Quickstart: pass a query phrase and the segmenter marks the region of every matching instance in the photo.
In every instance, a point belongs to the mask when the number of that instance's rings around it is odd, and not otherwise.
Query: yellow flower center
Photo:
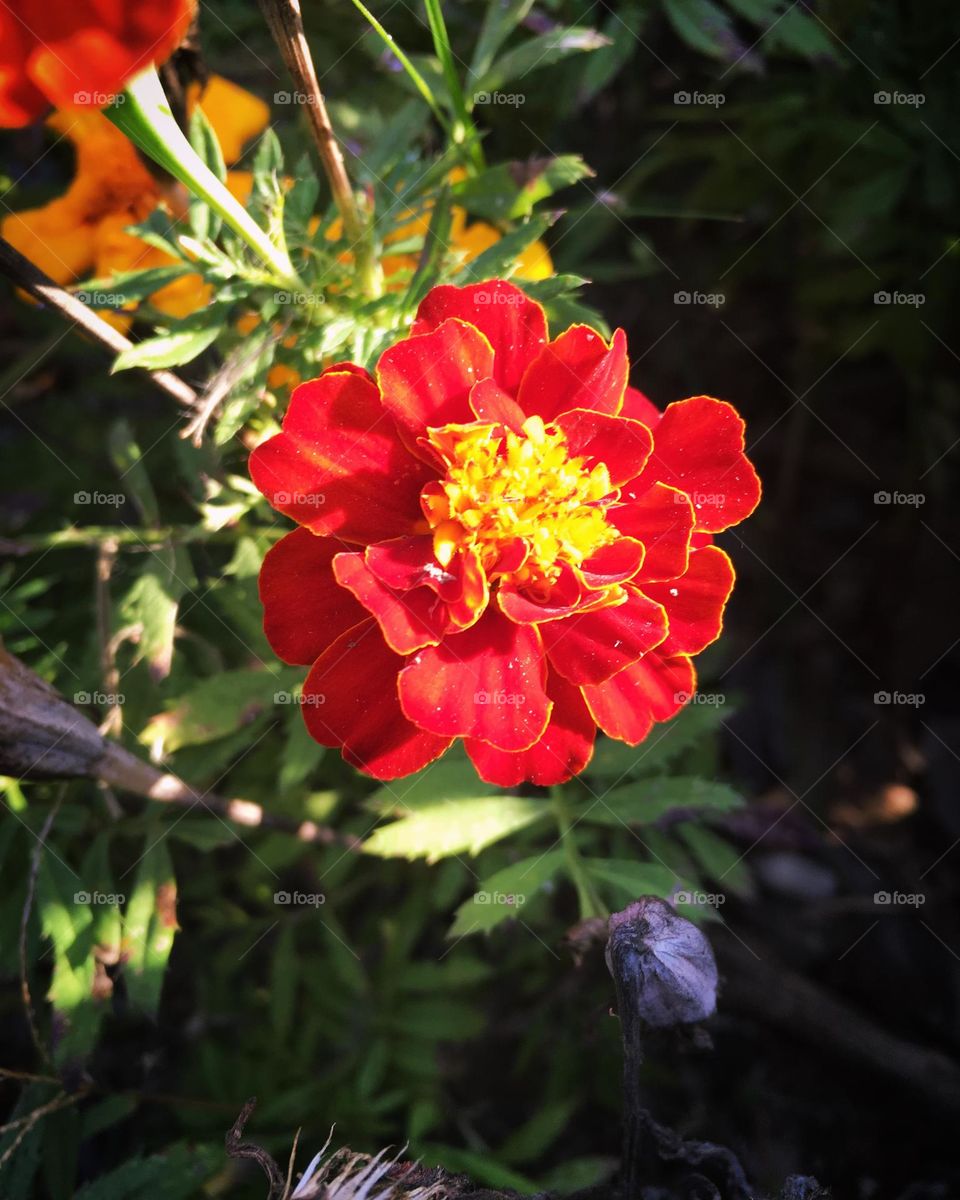
[[[542,584],[556,580],[563,562],[579,565],[602,546],[616,539],[617,531],[607,522],[605,506],[612,499],[609,472],[603,463],[587,469],[583,458],[570,456],[564,433],[534,415],[524,422],[521,435],[492,424],[443,427],[430,431],[429,442],[448,465],[445,480],[424,490],[422,504],[434,537],[434,550],[440,565],[447,566],[459,548],[474,546],[485,569],[493,570],[506,546],[520,538],[528,551],[518,570],[510,572],[519,583]]]

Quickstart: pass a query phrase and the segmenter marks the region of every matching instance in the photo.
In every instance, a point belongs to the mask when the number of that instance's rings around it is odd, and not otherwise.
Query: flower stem
[[[567,863],[567,867],[578,894],[581,918],[609,916],[608,911],[603,904],[587,871],[577,845],[563,787],[557,786],[550,789],[552,805]]]
[[[368,298],[377,298],[383,294],[383,274],[374,250],[370,222],[362,215],[348,177],[341,149],[331,123],[304,30],[299,0],[259,0],[261,9],[306,109],[312,134],[336,204],[342,219],[344,233],[355,255],[360,290]]]
[[[196,153],[174,119],[155,69],[151,66],[129,81],[122,97],[104,110],[112,122],[140,149],[217,212],[228,226],[251,247],[270,269],[277,282],[302,287],[287,253],[272,241]]]

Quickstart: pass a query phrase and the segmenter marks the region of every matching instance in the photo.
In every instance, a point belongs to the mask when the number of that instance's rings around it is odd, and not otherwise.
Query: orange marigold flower
[[[259,580],[268,640],[282,660],[312,666],[304,686],[304,716],[313,737],[377,779],[397,778],[425,766],[461,737],[482,779],[504,786],[559,783],[584,768],[591,756],[596,728],[633,745],[677,711],[696,689],[692,658],[717,637],[735,576],[730,560],[710,536],[748,517],[760,499],[760,482],[744,451],[744,423],[729,404],[703,395],[674,403],[662,414],[627,382],[629,365],[622,329],[609,341],[580,324],[549,341],[544,311],[512,284],[497,280],[466,287],[438,286],[424,299],[410,335],[381,355],[375,378],[354,364],[337,364],[295,390],[280,433],[254,449],[250,462],[251,477],[273,506],[301,525],[268,551]]]
[[[0,232],[12,245],[63,286],[92,273],[106,282],[114,273],[172,265],[174,258],[127,232],[128,227],[145,219],[159,205],[175,217],[183,216],[187,198],[176,183],[162,187],[147,168],[126,136],[96,109],[72,107],[52,114],[47,124],[75,145],[76,173],[65,194],[41,207],[7,215],[0,223]],[[246,140],[265,129],[270,111],[263,101],[226,80],[212,76],[204,92],[194,96],[216,132],[227,162],[236,161]],[[199,274],[188,272],[149,297],[155,308],[171,317],[182,318],[207,305],[212,291]],[[244,204],[252,186],[249,172],[227,171],[227,187]],[[129,314],[105,309],[102,315],[121,330],[133,320]]]
[[[195,7],[191,0],[20,0],[15,6],[0,5],[0,127],[19,127],[34,121],[49,107],[86,106],[103,107],[128,79],[152,63],[164,61],[174,51],[187,31]]]

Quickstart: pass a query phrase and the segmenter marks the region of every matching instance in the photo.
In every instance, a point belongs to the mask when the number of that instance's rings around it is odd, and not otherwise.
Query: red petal
[[[295,389],[280,433],[256,448],[250,456],[250,473],[255,484],[275,508],[317,533],[338,535],[347,541],[370,542],[408,533],[420,519],[419,492],[431,474],[426,466],[411,457],[399,439],[392,418],[383,410],[375,384],[353,372],[329,372]]]
[[[478,328],[486,337],[493,349],[495,357],[493,377],[510,395],[516,395],[525,370],[547,340],[547,324],[543,309],[515,286],[502,280],[492,280],[461,288],[446,284],[433,288],[420,305],[412,332],[418,334],[434,329],[447,318],[458,318]]]
[[[604,588],[630,580],[635,576],[644,560],[645,550],[643,543],[628,537],[621,537],[616,541],[601,548],[581,565],[580,572],[587,586],[592,589]]]
[[[475,625],[463,632],[448,637],[438,646],[419,651],[400,674],[400,697],[404,712],[420,726],[446,738],[458,736],[480,738],[510,752],[526,749],[541,737],[552,707],[544,689],[546,667],[541,641],[535,627],[517,625],[504,617],[491,605]]]
[[[647,462],[653,446],[653,437],[649,429],[640,422],[585,409],[574,409],[557,417],[556,423],[565,435],[571,455],[586,458],[586,465],[591,468],[598,462],[604,463],[608,468],[613,488],[619,487],[640,474]]]
[[[655,428],[661,419],[662,414],[658,407],[644,394],[636,388],[628,385],[625,391],[624,401],[621,415],[635,419],[646,425],[651,429]]]
[[[403,591],[424,586],[433,590],[445,603],[450,620],[462,628],[473,623],[488,603],[489,591],[486,578],[475,551],[471,547],[456,556],[446,568],[435,559],[432,535],[419,535],[388,541],[367,548],[365,559],[374,576],[389,587]]]
[[[608,606],[583,614],[576,614],[557,622],[548,622],[539,627],[551,664],[570,681],[579,685],[601,683],[659,645],[667,634],[667,620],[663,607],[626,584],[627,601],[619,606]]]
[[[342,635],[315,663],[303,687],[303,709],[305,722],[312,737],[323,745],[340,748],[346,761],[378,779],[394,779],[417,771],[438,757],[449,747],[451,740],[426,732],[408,720],[400,708],[397,691],[397,675],[404,661],[386,646],[373,619],[368,619]]]
[[[570,564],[561,564],[561,575],[546,594],[538,596],[531,587],[519,587],[510,581],[502,583],[497,594],[497,601],[501,609],[509,619],[521,624],[531,624],[563,618],[580,609],[585,599],[590,602],[596,599],[595,594],[587,591]]]
[[[475,418],[469,403],[469,393],[477,381],[489,376],[493,369],[493,352],[485,337],[473,327],[458,320],[447,320],[433,331],[404,339],[385,351],[379,360],[377,372],[385,409],[392,414],[408,446],[418,454],[417,440],[430,427],[472,422]]]
[[[352,596],[336,582],[330,563],[341,547],[335,540],[318,537],[302,527],[287,534],[266,553],[259,577],[259,595],[264,608],[264,632],[274,652],[285,662],[301,665],[311,664],[341,634],[352,627],[366,615]]]
[[[659,651],[665,656],[697,654],[718,637],[722,627],[724,608],[734,586],[735,572],[728,555],[717,547],[711,546],[691,552],[687,573],[672,581],[644,585],[644,592],[666,608],[670,631]]]
[[[646,737],[655,721],[664,721],[674,715],[690,698],[696,688],[696,676],[691,660],[685,657],[665,658],[654,652],[599,685],[583,687],[582,692],[592,715],[601,729],[611,737],[635,746]]]
[[[586,409],[611,414],[619,412],[622,403],[629,367],[623,330],[616,331],[609,346],[600,334],[586,326],[576,324],[544,347],[525,373],[516,399],[526,415],[539,415],[546,421],[552,421],[561,414],[574,409]]]
[[[470,394],[470,405],[479,420],[501,424],[519,433],[525,419],[523,411],[517,403],[493,378],[482,380],[475,385]]]
[[[362,552],[337,554],[332,565],[339,584],[350,590],[364,608],[378,620],[386,644],[398,654],[407,655],[427,645],[436,645],[443,637],[450,625],[447,607],[435,592],[424,586],[402,591],[390,588],[380,582],[365,562]]]
[[[697,529],[717,533],[749,516],[759,502],[761,491],[760,480],[744,452],[744,422],[730,404],[704,395],[670,404],[655,431],[653,455],[638,483],[638,491],[656,481],[661,481],[687,492],[692,498],[697,517]]]
[[[646,554],[638,577],[639,581],[672,579],[686,571],[695,517],[692,504],[685,492],[658,482],[640,493],[634,486],[625,487],[621,495],[621,503],[609,510],[608,519],[623,533],[641,541],[645,546]]]
[[[578,689],[554,672],[549,673],[546,691],[553,703],[550,719],[542,737],[528,750],[512,753],[499,750],[485,742],[467,738],[465,747],[481,778],[502,787],[513,787],[525,781],[541,786],[553,786],[564,782],[584,769],[591,757],[595,738],[595,723]]]

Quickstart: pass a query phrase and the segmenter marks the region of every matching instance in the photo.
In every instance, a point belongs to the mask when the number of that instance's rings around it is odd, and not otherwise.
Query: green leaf
[[[655,727],[647,741],[636,747],[608,738],[599,738],[594,756],[589,767],[589,773],[605,779],[620,779],[662,770],[668,763],[713,733],[732,710],[729,706],[692,704],[685,707],[671,720]]]
[[[146,339],[123,351],[117,356],[111,368],[112,373],[134,368],[154,370],[188,363],[197,357],[215,341],[221,331],[220,325],[203,329],[170,333]]]
[[[131,1002],[152,1017],[157,1016],[164,974],[178,926],[176,919],[176,881],[162,825],[153,821],[147,831],[144,854],[137,866],[132,892],[124,917],[127,956],[124,975]]]
[[[449,996],[404,999],[389,1024],[404,1035],[435,1041],[440,1040],[462,1041],[476,1036],[486,1028],[487,1022],[483,1014],[473,1005],[467,1001]]]
[[[153,718],[140,736],[140,742],[149,745],[160,743],[165,753],[171,753],[182,747],[210,742],[248,724],[265,712],[273,710],[276,695],[290,695],[282,689],[283,677],[266,671],[239,669],[224,672],[203,681],[184,694],[173,707]]]
[[[501,1145],[496,1154],[497,1159],[511,1165],[528,1163],[539,1158],[549,1150],[567,1126],[580,1105],[579,1098],[566,1098],[542,1105],[534,1114]]]
[[[740,795],[728,785],[691,776],[674,776],[639,781],[614,789],[598,802],[590,800],[586,805],[581,818],[587,822],[615,827],[632,824],[642,825],[654,823],[675,810],[708,809],[718,812],[730,811],[742,806],[743,801]]]
[[[51,941],[53,950],[53,973],[47,995],[58,1030],[54,1053],[55,1063],[62,1065],[84,1060],[92,1051],[102,1019],[109,1010],[108,1003],[95,999],[94,918],[83,882],[73,871],[53,855],[43,854],[38,875],[37,897],[42,931]]]
[[[587,860],[586,868],[591,877],[597,882],[613,889],[618,898],[630,902],[644,895],[653,895],[662,898],[669,897],[679,881],[678,876],[670,868],[658,863],[638,861],[630,859],[607,859],[603,860]]]
[[[474,103],[486,103],[478,99],[481,95],[499,91],[510,80],[522,81],[531,71],[548,66],[574,53],[595,50],[610,44],[610,40],[592,28],[569,27],[552,30],[529,39],[520,45],[506,52],[477,82],[474,97]]]
[[[665,11],[676,32],[686,44],[693,49],[710,57],[725,60],[734,58],[742,51],[736,38],[730,17],[710,0],[664,0]]]
[[[144,1158],[132,1158],[76,1191],[73,1200],[192,1200],[206,1191],[202,1185],[223,1167],[223,1146],[174,1143],[160,1153]]]
[[[159,524],[159,511],[155,493],[148,474],[141,460],[141,452],[129,423],[125,418],[121,418],[111,424],[108,436],[108,443],[111,459],[120,474],[124,486],[129,488],[143,523],[149,525]]]
[[[221,183],[226,179],[226,168],[217,136],[200,105],[196,105],[190,117],[188,135],[190,143],[201,159]],[[223,220],[203,199],[191,195],[188,207],[188,224],[194,236],[200,239],[214,239],[218,236]]]
[[[475,47],[470,67],[471,78],[479,78],[489,70],[497,53],[510,34],[520,27],[533,5],[533,0],[488,0],[483,22]]]
[[[565,860],[564,850],[555,850],[511,864],[483,880],[474,894],[459,906],[447,937],[453,939],[480,932],[488,932],[506,919],[518,916],[535,893],[547,883],[563,865]]]
[[[497,242],[463,267],[455,276],[453,282],[460,285],[509,275],[516,268],[518,256],[533,243],[538,240],[555,221],[555,216],[538,215],[506,234]]]
[[[842,56],[823,24],[803,11],[802,7],[794,5],[789,8],[782,18],[772,24],[763,44],[771,53],[779,49],[809,60],[822,60],[836,63],[842,61]]]
[[[461,181],[452,188],[454,200],[474,215],[493,222],[519,219],[530,215],[537,203],[556,192],[594,174],[580,156],[571,154],[550,158],[535,158],[525,162],[502,163]]]
[[[722,837],[697,822],[689,821],[680,825],[677,831],[704,874],[720,886],[740,895],[749,895],[753,889],[752,877],[745,863],[743,854]]]
[[[423,858],[432,863],[446,857],[463,853],[475,855],[488,846],[548,816],[550,809],[543,801],[503,795],[437,802],[417,809],[413,814],[376,830],[364,843],[364,852],[381,857]]]
[[[295,939],[297,927],[291,922],[286,922],[281,927],[273,955],[271,975],[270,1001],[271,1028],[280,1044],[286,1041],[293,1026],[296,992],[300,971]]]
[[[383,816],[405,816],[415,811],[442,803],[491,795],[497,792],[496,787],[479,779],[473,766],[459,744],[450,749],[445,756],[405,779],[379,788],[364,801],[364,807]]]
[[[319,764],[325,753],[325,748],[313,739],[308,732],[300,712],[292,712],[286,726],[286,740],[283,752],[278,783],[280,792],[289,791],[305,781]]]
[[[170,674],[179,602],[194,579],[187,549],[163,546],[151,550],[145,567],[120,604],[117,615],[121,626],[138,627],[137,660],[146,660],[152,678],[157,682]]]

